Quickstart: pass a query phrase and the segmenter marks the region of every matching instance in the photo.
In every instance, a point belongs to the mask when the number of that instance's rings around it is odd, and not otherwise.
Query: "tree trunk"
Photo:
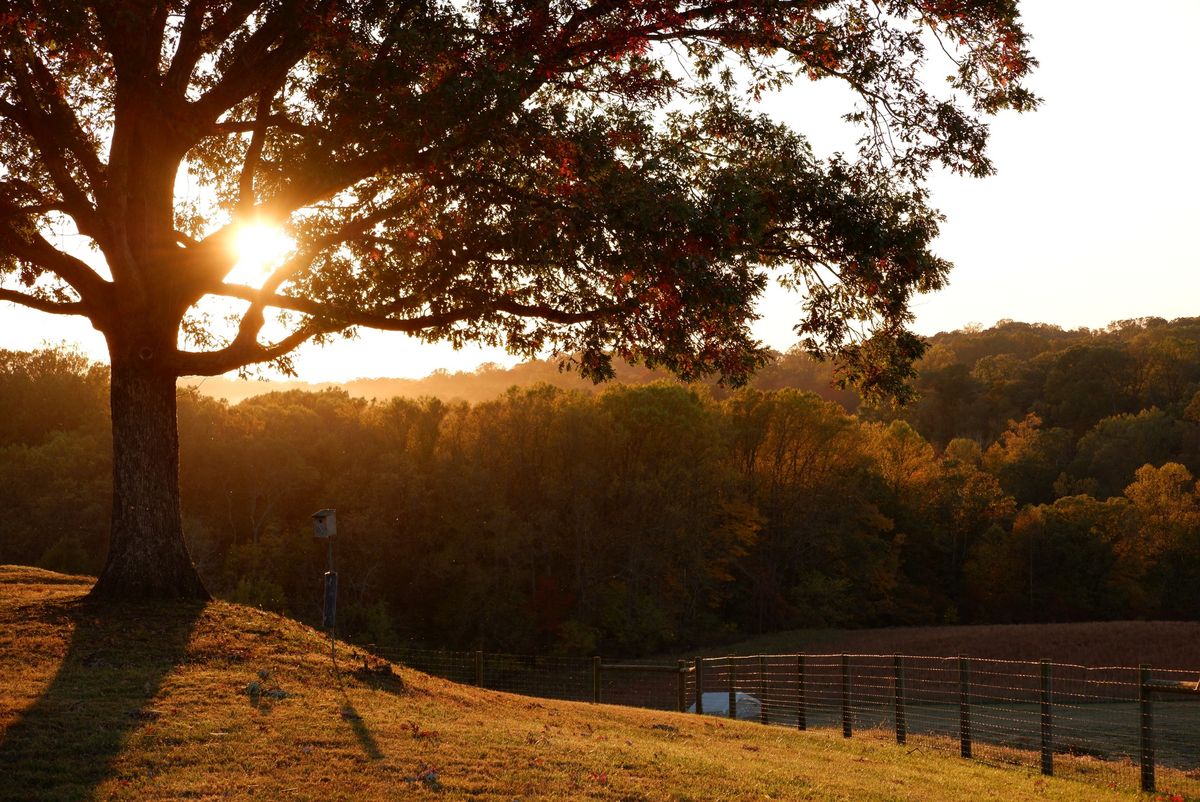
[[[110,393],[113,452],[113,498],[110,543],[105,567],[91,593],[92,598],[117,599],[177,598],[206,599],[210,598],[196,571],[184,543],[180,509],[178,432],[175,376],[157,369],[152,360],[113,354]]]

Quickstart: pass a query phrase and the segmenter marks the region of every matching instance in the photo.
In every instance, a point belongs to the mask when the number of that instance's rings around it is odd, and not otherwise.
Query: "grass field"
[[[739,642],[698,651],[701,656],[752,654],[831,653],[949,656],[965,654],[971,657],[1034,661],[1042,659],[1091,666],[1135,666],[1145,663],[1161,669],[1200,669],[1200,622],[1123,621],[1109,622],[880,628],[853,630],[798,630],[773,633]]]
[[[449,683],[339,647],[335,664],[326,638],[294,621],[227,603],[91,607],[80,600],[90,580],[24,568],[0,568],[0,800],[318,799],[323,800],[467,799],[504,801],[561,799],[632,800],[1110,800],[1139,798],[1133,793],[971,762],[867,739],[844,740],[830,732],[797,733],[786,729],[687,715],[518,697]]]

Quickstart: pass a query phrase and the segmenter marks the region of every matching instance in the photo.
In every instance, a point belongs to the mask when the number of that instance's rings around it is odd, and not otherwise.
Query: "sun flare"
[[[234,251],[238,260],[234,269],[229,277],[233,282],[259,285],[266,277],[267,273],[281,262],[294,246],[292,238],[280,227],[263,223],[248,223],[240,227],[234,236]]]

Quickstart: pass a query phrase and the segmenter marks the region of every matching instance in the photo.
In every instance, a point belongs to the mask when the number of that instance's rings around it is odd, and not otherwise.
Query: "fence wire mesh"
[[[529,696],[726,716],[797,729],[834,729],[846,736],[893,740],[909,750],[937,750],[993,764],[1020,767],[1116,788],[1155,788],[1161,794],[1200,798],[1200,672],[972,658],[853,654],[760,655],[697,659],[676,664],[634,664],[592,659],[404,649],[390,651],[383,656],[448,680]]]

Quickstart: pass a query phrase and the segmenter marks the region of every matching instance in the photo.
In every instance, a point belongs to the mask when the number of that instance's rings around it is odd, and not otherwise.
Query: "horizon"
[[[233,372],[216,376],[182,376],[181,380],[202,380],[222,379],[237,382],[257,382],[304,383],[313,385],[330,384],[338,385],[362,381],[396,380],[423,381],[443,371],[450,375],[473,374],[488,366],[509,370],[520,365],[553,360],[553,355],[548,354],[531,359],[522,359],[497,349],[467,347],[456,351],[444,343],[421,344],[424,349],[450,351],[449,361],[456,362],[455,357],[465,357],[456,364],[434,366],[422,374],[410,373],[379,374],[371,375],[346,373],[339,377],[307,377],[299,374],[290,376],[263,369],[259,375],[240,376]],[[1007,324],[1054,327],[1064,332],[1105,333],[1121,323],[1163,320],[1169,323],[1200,317],[1199,310],[1196,314],[1167,317],[1160,315],[1139,315],[1114,319],[1101,324],[1067,326],[1051,321],[999,318],[987,324],[977,321],[969,321],[960,326],[929,332],[917,331],[925,339],[961,332],[985,331]],[[76,349],[95,362],[108,364],[107,353],[86,348],[81,342],[65,339],[9,344],[6,333],[0,331],[0,349],[22,351],[61,347]],[[316,350],[332,351],[357,347],[358,340],[344,340]],[[396,340],[397,336],[386,333],[368,331],[365,336],[374,339]],[[780,347],[768,344],[774,351],[783,354],[798,346],[798,341],[789,346]],[[476,359],[477,354],[488,358]]]
[[[486,368],[503,371],[510,371],[522,365],[553,362],[554,356],[545,356],[532,359],[512,359],[510,364],[484,360],[471,367],[451,369],[438,367],[423,375],[357,375],[339,379],[307,379],[302,377],[277,375],[239,377],[233,374],[211,377],[193,376],[181,377],[182,382],[198,388],[206,382],[216,379],[236,383],[273,383],[341,386],[361,382],[400,381],[419,383],[437,377],[440,371],[450,378],[478,375]],[[1163,318],[1153,315],[1113,320],[1102,326],[1079,326],[1070,328],[1047,322],[1007,319],[1000,319],[987,326],[973,322],[954,329],[940,331],[923,336],[930,339],[949,334],[984,332],[1006,324],[1053,327],[1065,333],[1079,333],[1102,334],[1112,330],[1120,323],[1140,323],[1151,320],[1163,320],[1169,325],[1185,320],[1200,319],[1199,314],[1174,318]],[[621,379],[615,378],[599,384],[619,384]],[[790,349],[773,349],[782,356]]]

